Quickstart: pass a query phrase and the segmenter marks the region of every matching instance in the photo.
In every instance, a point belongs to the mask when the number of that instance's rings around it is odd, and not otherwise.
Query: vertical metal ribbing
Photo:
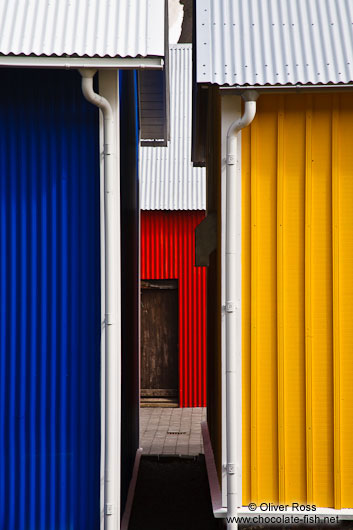
[[[76,72],[11,70],[3,72],[1,88],[0,137],[0,528],[13,528],[17,530],[80,527],[99,524],[99,390],[100,290],[99,253],[99,178],[98,111],[82,98],[79,77]]]
[[[351,473],[352,467],[351,451],[353,432],[350,419],[352,408],[352,300],[353,284],[351,272],[353,260],[352,227],[353,222],[352,181],[353,153],[351,148],[353,105],[349,94],[284,96],[285,114],[281,98],[270,96],[260,102],[258,119],[253,125],[250,138],[244,140],[252,156],[243,156],[244,167],[243,180],[251,169],[251,187],[243,201],[251,200],[251,220],[246,221],[251,231],[251,266],[246,266],[251,278],[251,290],[247,295],[251,302],[251,323],[247,324],[245,332],[251,333],[251,384],[245,388],[247,400],[251,401],[251,426],[243,419],[248,435],[243,443],[251,446],[251,466],[247,455],[244,469],[247,475],[243,483],[247,489],[251,476],[251,502],[257,502],[264,497],[278,503],[276,487],[267,490],[270,475],[263,462],[276,453],[278,441],[278,486],[279,502],[287,503],[295,499],[301,502],[329,508],[341,509],[352,505]],[[276,287],[277,341],[277,363],[278,385],[264,385],[258,377],[268,369],[263,360],[269,330],[276,318],[273,312],[269,320],[263,308],[269,308]],[[277,215],[277,266],[276,281],[264,295],[264,283],[268,282],[268,274],[275,271],[276,263],[267,251],[268,244],[264,239],[264,228],[275,211]],[[258,413],[268,398],[268,388],[273,392],[268,414],[278,413],[278,437],[269,444],[261,436],[270,418]],[[266,184],[271,190],[271,200],[266,200],[264,182],[272,171],[275,158],[277,179]],[[277,203],[272,193],[277,188]]]
[[[353,466],[353,457],[352,453],[353,439],[352,417],[353,403],[353,392],[352,379],[353,365],[352,361],[353,341],[353,278],[352,274],[353,264],[353,183],[352,179],[353,167],[352,134],[352,127],[353,107],[351,94],[340,94],[339,105],[333,108],[339,114],[335,116],[334,129],[337,125],[335,142],[338,140],[334,153],[333,163],[337,164],[335,171],[337,192],[335,197],[336,209],[333,219],[339,224],[335,228],[339,254],[334,256],[336,277],[335,285],[336,289],[335,299],[336,326],[334,332],[339,342],[339,351],[334,350],[334,362],[336,367],[334,387],[335,391],[335,451],[336,455],[335,472],[335,480],[337,484],[337,495],[341,488],[341,507],[353,506],[352,470]]]
[[[312,271],[311,262],[312,258],[311,243],[312,205],[312,99],[309,95],[307,98],[306,119],[306,173],[305,196],[305,341],[306,363],[306,451],[307,473],[307,503],[313,503],[313,439],[312,394],[312,373],[313,369],[312,350],[312,314],[311,285]]]
[[[278,130],[276,143],[273,148],[277,150],[277,333],[278,385],[278,457],[279,475],[278,486],[279,502],[284,504],[295,498],[302,502],[306,501],[305,436],[305,384],[304,293],[304,218],[305,198],[304,194],[305,176],[305,119],[302,100],[284,96],[276,102]],[[293,427],[292,417],[296,417],[296,428]],[[294,474],[297,480],[291,480]]]
[[[305,258],[309,273],[306,295],[309,312],[307,332],[308,376],[308,392],[311,397],[311,413],[308,407],[308,442],[311,437],[312,455],[312,496],[310,501],[320,506],[332,506],[334,502],[334,485],[333,481],[334,465],[334,434],[333,393],[332,290],[333,284],[332,269],[332,129],[331,100],[321,94],[314,97],[312,103],[308,101],[311,123],[311,130],[308,136],[307,157],[307,217],[306,221],[308,240],[308,246]],[[308,451],[308,473],[310,464],[310,455]]]
[[[285,361],[284,348],[284,335],[285,331],[284,314],[285,295],[284,288],[284,219],[283,215],[284,201],[284,120],[284,97],[281,95],[279,104],[278,117],[277,146],[277,342],[278,376],[278,445],[279,479],[279,502],[285,505],[285,402],[285,377],[284,373],[285,369],[284,365]]]
[[[341,374],[340,343],[340,270],[339,265],[340,245],[340,235],[339,231],[340,221],[339,208],[340,210],[339,161],[339,96],[336,94],[333,98],[332,121],[332,239],[333,293],[333,378],[334,400],[334,507],[339,510],[342,506],[341,477]]]
[[[180,406],[206,406],[206,343],[205,338],[206,322],[206,268],[194,266],[194,229],[201,222],[205,215],[203,211],[141,211],[141,279],[178,279],[179,295],[179,376]]]

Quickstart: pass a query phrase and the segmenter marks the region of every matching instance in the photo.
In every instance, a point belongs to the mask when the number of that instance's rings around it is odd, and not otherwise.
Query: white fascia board
[[[149,69],[162,70],[164,67],[164,59],[160,57],[151,57],[133,58],[129,57],[123,58],[117,57],[113,58],[107,57],[100,58],[80,57],[32,56],[8,56],[0,55],[0,67],[17,67],[24,68],[28,67],[37,68],[51,68],[74,69],[85,68],[108,69],[119,69],[124,70],[129,69]]]
[[[233,121],[240,118],[241,114],[241,98],[230,93],[223,92],[221,100],[221,170],[221,304],[222,308],[221,319],[221,340],[222,388],[222,482],[221,486],[222,494],[222,506],[227,507],[227,481],[226,464],[227,460],[226,447],[226,360],[225,354],[226,346],[226,315],[225,311],[226,299],[225,283],[226,275],[225,265],[226,223],[226,168],[227,134],[229,127]],[[241,384],[240,386],[240,403],[237,403],[239,422],[239,433],[238,440],[241,440]],[[238,160],[241,160],[241,134],[240,132],[238,143]],[[242,461],[241,454],[239,454],[237,464],[241,470]],[[221,510],[219,517],[223,517],[224,513]],[[241,172],[241,161],[238,168]],[[241,208],[238,212],[241,218]]]

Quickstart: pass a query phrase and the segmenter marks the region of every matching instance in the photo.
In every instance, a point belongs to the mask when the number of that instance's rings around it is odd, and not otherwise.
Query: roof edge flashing
[[[261,86],[257,85],[249,86],[225,86],[223,85],[219,86],[221,93],[232,93],[240,95],[244,98],[244,94],[255,90],[259,94],[273,92],[295,92],[297,93],[306,91],[307,92],[333,91],[342,90],[353,90],[353,82],[348,84],[314,84],[280,85],[267,85]]]
[[[160,57],[140,57],[136,58],[130,57],[69,57],[47,56],[36,56],[32,55],[28,56],[0,55],[0,67],[40,68],[51,68],[74,69],[86,68],[107,69],[137,69],[142,70],[146,69],[157,70],[163,70],[164,66],[164,58]]]

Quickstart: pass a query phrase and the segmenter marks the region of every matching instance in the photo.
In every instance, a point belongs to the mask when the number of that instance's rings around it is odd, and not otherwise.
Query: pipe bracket
[[[105,156],[108,156],[113,155],[113,148],[111,143],[106,143],[105,141],[104,145],[104,149],[103,152]]]
[[[235,474],[236,472],[236,465],[232,463],[228,463],[227,466],[227,473],[231,475]]]
[[[237,308],[235,303],[232,301],[227,301],[226,304],[225,308],[227,313],[233,313],[236,309]]]
[[[115,319],[113,314],[111,313],[106,313],[105,316],[105,324],[109,326],[115,324]]]
[[[236,161],[236,157],[234,155],[230,154],[228,154],[227,157],[227,165],[235,165]]]

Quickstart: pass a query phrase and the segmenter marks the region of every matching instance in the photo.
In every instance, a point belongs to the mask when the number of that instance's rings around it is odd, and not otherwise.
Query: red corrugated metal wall
[[[141,211],[141,279],[177,279],[179,294],[179,403],[180,407],[193,407],[206,406],[206,267],[194,267],[195,259],[194,228],[205,218],[205,211]]]

